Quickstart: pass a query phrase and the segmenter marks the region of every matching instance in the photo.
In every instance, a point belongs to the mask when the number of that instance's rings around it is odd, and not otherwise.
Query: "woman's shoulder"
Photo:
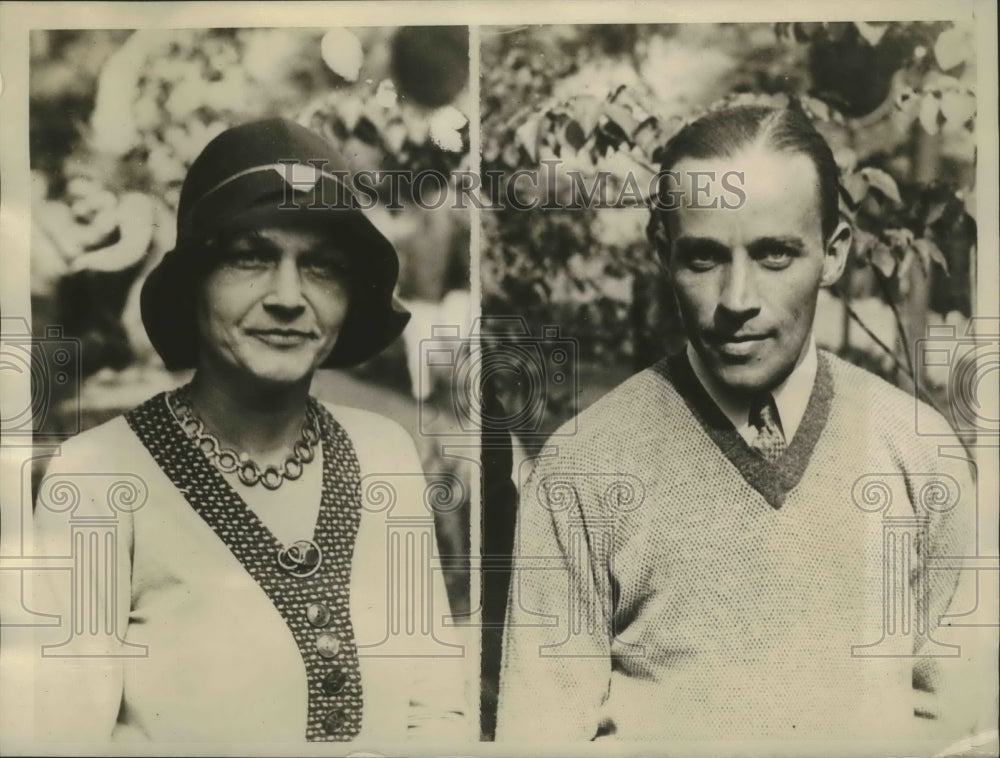
[[[92,461],[100,461],[106,464],[113,463],[125,456],[130,448],[128,442],[138,442],[123,413],[66,439],[61,442],[56,453],[53,457],[53,466],[58,462],[77,464]]]
[[[369,410],[322,401],[322,405],[345,430],[353,436],[356,431],[363,434],[376,436],[381,435],[404,436],[409,438],[409,434],[401,424],[383,415]]]
[[[378,413],[364,409],[322,402],[324,407],[343,428],[353,443],[360,457],[365,458],[370,456],[409,457],[416,456],[416,446],[410,433],[398,422]]]

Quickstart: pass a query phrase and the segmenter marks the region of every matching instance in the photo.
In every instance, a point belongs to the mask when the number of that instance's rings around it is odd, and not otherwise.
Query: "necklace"
[[[173,416],[187,436],[195,441],[196,445],[218,470],[224,473],[234,473],[245,486],[253,486],[260,482],[268,490],[277,490],[285,480],[296,480],[301,476],[305,465],[315,459],[315,446],[320,439],[317,414],[312,397],[307,404],[306,416],[300,437],[293,445],[291,451],[280,466],[271,464],[263,469],[245,453],[238,453],[232,449],[222,447],[218,439],[205,429],[204,421],[195,414],[189,395],[189,385],[167,394],[167,404]]]

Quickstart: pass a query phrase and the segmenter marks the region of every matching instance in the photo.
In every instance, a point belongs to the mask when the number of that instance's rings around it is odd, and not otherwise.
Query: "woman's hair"
[[[684,127],[666,143],[661,152],[660,163],[661,172],[671,171],[683,158],[703,159],[731,157],[749,146],[760,145],[788,154],[804,154],[812,161],[818,175],[821,228],[824,241],[832,235],[838,223],[838,197],[839,171],[829,145],[799,107],[737,106],[711,112]],[[654,207],[648,230],[649,236],[665,261],[670,251],[669,229],[664,214],[671,211]]]

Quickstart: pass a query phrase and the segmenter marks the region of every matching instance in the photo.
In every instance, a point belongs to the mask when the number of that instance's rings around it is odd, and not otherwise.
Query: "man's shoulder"
[[[671,407],[679,398],[669,381],[651,367],[640,371],[613,388],[559,427],[549,438],[549,444],[557,445],[560,449],[569,450],[576,448],[591,449],[598,447],[626,445],[636,437],[637,432],[652,425],[670,424],[667,418]]]
[[[853,407],[857,408],[856,403],[879,408],[888,413],[908,413],[912,415],[914,407],[914,397],[881,377],[828,351],[820,350],[820,354],[830,370],[835,393],[840,399],[849,401]]]
[[[951,426],[941,412],[916,396],[892,384],[876,374],[849,362],[829,352],[821,351],[832,375],[836,404],[840,413],[856,415],[863,414],[869,421],[869,428],[879,429],[884,436],[905,438],[906,444],[917,444],[921,440],[935,440],[937,444],[960,444]]]

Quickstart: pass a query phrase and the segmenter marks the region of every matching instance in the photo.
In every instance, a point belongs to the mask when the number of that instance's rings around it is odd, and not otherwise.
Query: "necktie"
[[[749,423],[759,433],[749,446],[771,463],[776,462],[785,452],[787,446],[780,424],[779,415],[771,393],[763,393],[752,400],[749,410]]]

